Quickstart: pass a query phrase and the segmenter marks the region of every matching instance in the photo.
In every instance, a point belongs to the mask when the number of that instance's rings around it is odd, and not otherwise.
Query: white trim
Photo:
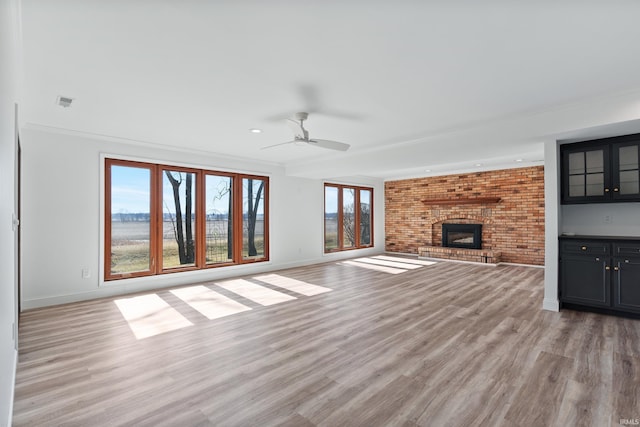
[[[543,269],[546,267],[543,265],[538,265],[519,263],[513,263],[505,262],[501,262],[497,264],[499,265],[503,265],[516,266],[526,267],[539,268]]]
[[[8,415],[7,426],[12,426],[12,419],[14,402],[16,377],[18,357],[18,351],[14,349],[13,354],[13,360],[11,368],[10,388],[9,392],[10,398],[8,410]]]
[[[200,149],[196,149],[158,143],[108,135],[81,131],[45,125],[37,124],[29,122],[24,125],[23,129],[30,129],[40,131],[93,139],[155,149],[156,150],[160,149],[172,152],[187,153],[202,156],[213,157],[224,160],[229,160],[241,162],[250,162],[272,167],[284,167],[284,163],[264,161],[238,156],[234,156]]]
[[[215,165],[199,163],[185,162],[180,162],[172,160],[168,160],[149,157],[143,157],[131,155],[124,155],[100,151],[100,157],[103,167],[104,165],[104,160],[108,158],[109,159],[131,161],[156,165],[160,165],[180,167],[205,170],[213,172],[219,172],[243,174],[256,175],[262,175],[271,177],[273,173],[260,170],[255,170],[219,167]]]
[[[545,310],[550,311],[559,312],[559,301],[556,299],[545,299],[547,298],[543,299],[543,303],[542,308]]]
[[[543,308],[553,311],[559,311],[558,296],[558,281],[559,265],[558,238],[561,220],[560,222],[561,209],[559,209],[560,203],[559,179],[560,165],[559,147],[557,141],[553,140],[549,140],[544,143],[545,158],[544,179],[545,203],[545,258],[544,297]]]

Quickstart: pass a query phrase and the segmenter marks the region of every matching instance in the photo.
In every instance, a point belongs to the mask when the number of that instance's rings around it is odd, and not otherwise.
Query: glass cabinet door
[[[563,175],[563,201],[594,201],[607,198],[609,191],[608,147],[603,146],[584,149],[574,149],[565,151],[563,161],[564,170]]]
[[[626,142],[613,145],[613,193],[613,197],[618,199],[635,198],[640,192],[640,184],[639,151],[640,142]]]

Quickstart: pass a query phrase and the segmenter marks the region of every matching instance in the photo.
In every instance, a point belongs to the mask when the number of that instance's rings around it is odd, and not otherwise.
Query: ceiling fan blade
[[[318,147],[323,148],[342,151],[347,151],[351,146],[348,144],[335,141],[318,139],[310,139],[307,143],[310,145]]]
[[[296,142],[294,139],[293,141],[289,141],[272,145],[259,148],[262,150],[271,148],[283,145],[295,143]]]

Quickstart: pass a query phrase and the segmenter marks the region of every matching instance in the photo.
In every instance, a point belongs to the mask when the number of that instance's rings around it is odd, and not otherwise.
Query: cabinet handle
[[[586,251],[587,249],[587,247],[586,246],[582,246],[581,249],[581,250]]]
[[[605,270],[609,271],[610,270],[610,266],[605,266]]]
[[[619,188],[616,187],[616,189],[615,187],[613,191],[615,192],[619,192]]]
[[[611,191],[610,190],[609,188],[605,188],[604,190],[606,194],[607,193]]]

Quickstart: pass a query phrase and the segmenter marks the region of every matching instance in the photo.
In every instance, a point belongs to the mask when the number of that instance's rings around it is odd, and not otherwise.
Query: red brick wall
[[[392,181],[385,182],[385,220],[386,250],[391,252],[417,253],[420,246],[441,246],[441,226],[442,222],[483,223],[483,248],[502,252],[502,262],[544,265],[544,171],[542,166],[533,167]],[[455,199],[470,199],[487,197],[500,198],[498,203],[455,204]],[[422,201],[429,199],[446,199],[452,202],[427,205]]]

